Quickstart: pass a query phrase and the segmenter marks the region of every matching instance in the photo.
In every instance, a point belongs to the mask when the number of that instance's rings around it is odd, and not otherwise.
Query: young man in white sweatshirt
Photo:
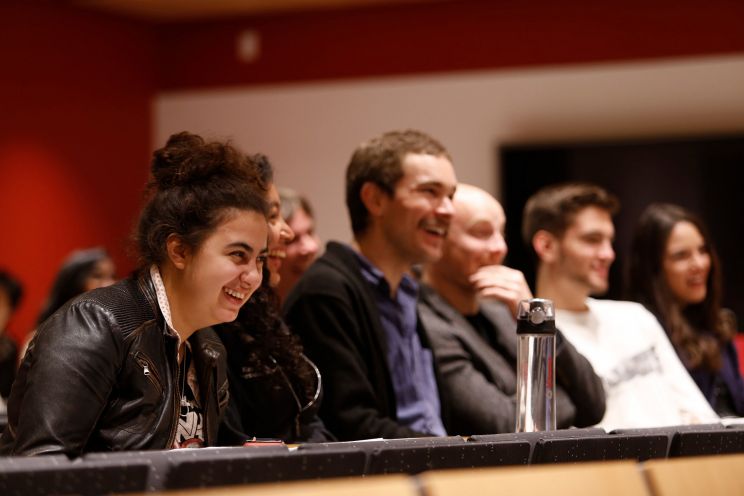
[[[556,324],[563,334],[591,363],[596,373],[603,379],[607,400],[605,416],[599,425],[609,431],[618,428],[630,428],[717,422],[718,418],[685,369],[656,318],[640,304],[623,301],[598,300],[590,297],[601,295],[607,291],[609,270],[615,258],[613,247],[614,229],[612,218],[619,208],[617,198],[595,185],[573,183],[546,187],[528,199],[523,216],[522,235],[537,260],[536,293],[539,297],[553,300],[556,308]]]

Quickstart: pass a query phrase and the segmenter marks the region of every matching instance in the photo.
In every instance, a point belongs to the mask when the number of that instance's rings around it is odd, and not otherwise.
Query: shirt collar
[[[150,268],[150,275],[154,284],[159,308],[164,317],[166,324],[166,329],[168,333],[178,338],[178,345],[180,346],[181,342],[180,335],[175,330],[173,326],[169,303],[167,295],[163,281],[157,265],[153,264]]]
[[[378,288],[389,296],[390,294],[390,287],[388,282],[385,278],[383,272],[377,267],[366,257],[362,253],[355,250],[349,246],[346,246],[356,257],[360,264],[362,274],[367,281],[374,287]],[[410,274],[404,274],[399,285],[399,289],[409,295],[416,296],[418,292],[419,284]]]

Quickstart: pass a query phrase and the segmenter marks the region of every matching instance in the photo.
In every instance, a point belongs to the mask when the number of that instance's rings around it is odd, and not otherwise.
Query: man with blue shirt
[[[453,213],[452,199],[457,182],[450,157],[442,145],[424,133],[410,130],[388,132],[359,146],[352,157],[346,173],[346,199],[355,240],[351,245],[329,242],[325,254],[310,267],[287,298],[285,309],[287,324],[302,337],[306,352],[319,367],[323,378],[324,395],[320,415],[330,430],[341,440],[446,435],[433,355],[418,319],[416,308],[418,284],[411,274],[412,265],[438,260],[442,253],[442,247]]]

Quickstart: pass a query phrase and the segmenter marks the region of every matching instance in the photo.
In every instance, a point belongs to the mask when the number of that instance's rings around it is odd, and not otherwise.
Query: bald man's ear
[[[552,234],[545,230],[541,230],[536,232],[532,239],[532,244],[533,248],[541,262],[548,263],[552,263],[556,261],[558,257],[558,239]]]
[[[377,184],[368,181],[363,184],[360,193],[360,198],[369,213],[371,217],[377,217],[382,214],[385,200],[389,199],[389,195],[382,190]]]

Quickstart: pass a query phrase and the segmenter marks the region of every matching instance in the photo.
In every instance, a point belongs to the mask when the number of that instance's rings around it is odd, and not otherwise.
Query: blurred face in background
[[[708,246],[703,236],[694,224],[686,221],[677,222],[670,233],[663,258],[664,279],[673,297],[683,307],[701,302],[707,297],[707,284],[711,267],[711,259]]]
[[[7,325],[10,318],[12,312],[12,308],[10,296],[3,286],[0,286],[0,333],[2,333]]]
[[[267,264],[270,274],[270,287],[276,287],[281,279],[281,269],[284,261],[287,255],[287,246],[294,238],[294,233],[288,224],[286,223],[281,214],[281,206],[279,193],[275,185],[271,184],[267,196],[267,200],[269,204],[269,215],[268,219],[269,231],[269,246]]]
[[[299,277],[310,266],[317,256],[320,246],[320,242],[315,232],[315,220],[301,207],[295,210],[288,222],[291,229],[294,233],[294,239],[289,242],[286,247],[286,257],[282,266],[281,271],[282,277]]]
[[[106,258],[96,262],[90,273],[86,278],[84,282],[84,291],[89,291],[94,289],[111,285],[116,282],[116,269],[113,260]]]
[[[588,206],[577,213],[572,224],[568,227],[563,236],[558,243],[559,252],[557,266],[561,277],[584,289],[590,295],[597,295],[605,293],[608,289],[609,281],[609,269],[615,259],[615,254],[613,245],[615,233],[611,215],[607,210],[594,206]]]

